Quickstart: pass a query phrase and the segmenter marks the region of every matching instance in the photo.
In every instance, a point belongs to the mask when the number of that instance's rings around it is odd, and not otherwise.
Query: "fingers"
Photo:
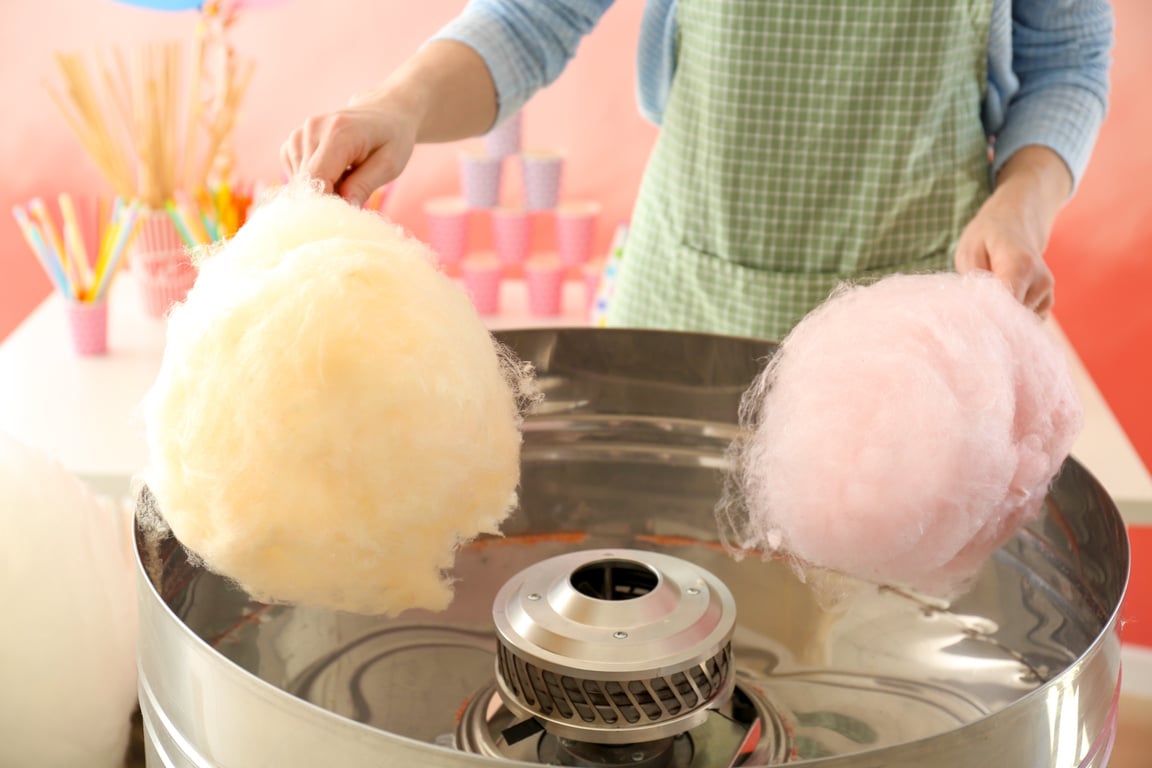
[[[1034,272],[1034,259],[1028,254],[1017,252],[998,254],[992,265],[992,270],[1009,289],[1016,299],[1027,306],[1028,291],[1035,279]]]
[[[977,238],[969,239],[963,237],[958,244],[954,260],[957,272],[964,273],[980,270],[990,271],[998,277],[1019,302],[1042,317],[1047,317],[1054,303],[1054,278],[1042,258],[1030,252],[1017,248],[998,248],[992,254],[983,240]]]
[[[292,132],[281,148],[281,161],[285,171],[290,177],[301,177],[321,182],[326,193],[332,192],[348,170],[362,159],[364,140],[359,136],[351,118],[341,113],[334,113],[329,115],[314,116]]]
[[[1023,299],[1024,305],[1042,317],[1047,317],[1054,303],[1054,278],[1047,266],[1042,260],[1037,260]]]
[[[348,172],[335,187],[335,192],[355,206],[362,206],[375,189],[392,180],[398,175],[401,169],[391,145],[385,145],[370,154],[366,160]]]
[[[1042,317],[1046,317],[1054,302],[1054,277],[1042,258],[1032,253],[1021,250],[999,252],[989,259],[991,263],[991,270],[1005,284],[1016,299],[1022,304]]]
[[[1054,290],[1048,290],[1042,297],[1033,308],[1038,315],[1043,318],[1048,318],[1054,304]]]
[[[978,270],[991,271],[990,257],[982,241],[976,238],[970,238],[966,232],[957,245],[954,260],[956,271],[962,274]]]

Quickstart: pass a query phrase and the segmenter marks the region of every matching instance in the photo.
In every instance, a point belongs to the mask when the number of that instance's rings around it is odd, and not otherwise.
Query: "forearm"
[[[1057,153],[1048,147],[1039,145],[1029,145],[1022,148],[1011,156],[1000,169],[996,178],[996,195],[1010,197],[1018,201],[1028,203],[1029,208],[1045,226],[1050,227],[1059,211],[1072,193],[1073,177],[1067,165]]]
[[[495,84],[486,64],[479,54],[470,46],[450,40],[435,40],[423,47],[397,70],[380,87],[353,100],[354,105],[366,106],[378,101],[400,106],[416,119],[416,141],[422,143],[449,142],[483,134],[491,128],[497,115],[497,94]]]

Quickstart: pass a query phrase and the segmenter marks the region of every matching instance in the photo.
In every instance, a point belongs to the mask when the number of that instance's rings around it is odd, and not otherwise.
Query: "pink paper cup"
[[[561,156],[552,154],[532,153],[522,155],[522,166],[525,203],[528,210],[549,210],[555,208],[558,202],[564,162]]]
[[[529,313],[534,316],[556,316],[561,313],[563,289],[565,273],[563,266],[555,255],[531,258],[525,266],[525,277],[528,296]]]
[[[492,157],[485,153],[466,152],[459,154],[461,185],[465,201],[469,208],[478,209],[494,208],[499,204],[502,169],[502,158]]]
[[[500,314],[500,296],[503,270],[499,260],[494,256],[489,254],[470,257],[463,262],[462,269],[463,284],[479,314],[488,316]]]
[[[529,257],[531,237],[531,220],[527,210],[512,208],[497,208],[492,211],[491,217],[495,250],[501,262],[507,266],[522,264]]]
[[[183,250],[186,245],[168,214],[163,211],[150,210],[139,217],[132,243],[132,251],[129,255],[130,259],[137,252],[145,253],[154,252],[165,253],[171,251]]]
[[[424,213],[428,226],[428,243],[442,264],[455,265],[463,260],[467,250],[468,232],[468,209],[464,201],[457,198],[438,198],[427,202],[424,206]]]
[[[555,214],[557,249],[562,263],[566,266],[578,266],[584,264],[590,258],[596,230],[601,208],[599,204],[590,202],[568,204],[558,207]]]
[[[100,356],[107,354],[107,324],[108,310],[107,301],[85,302],[67,301],[67,314],[74,351],[80,356]]]
[[[502,158],[518,154],[521,150],[522,128],[522,113],[517,112],[502,123],[491,130],[484,138],[484,145],[488,155],[497,158]]]
[[[197,271],[188,254],[182,249],[162,252],[137,252],[133,257],[132,270],[136,280],[146,314],[155,318],[165,317],[172,305],[182,302],[195,283]]]

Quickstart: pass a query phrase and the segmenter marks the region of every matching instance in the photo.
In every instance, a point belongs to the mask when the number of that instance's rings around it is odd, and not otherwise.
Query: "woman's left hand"
[[[1070,193],[1072,181],[1069,172],[1060,157],[1046,147],[1028,146],[1016,153],[1000,171],[995,190],[965,229],[958,243],[955,256],[955,268],[961,273],[977,270],[991,271],[1003,281],[1018,300],[1041,316],[1046,317],[1054,303],[1054,278],[1043,257],[1058,211]]]

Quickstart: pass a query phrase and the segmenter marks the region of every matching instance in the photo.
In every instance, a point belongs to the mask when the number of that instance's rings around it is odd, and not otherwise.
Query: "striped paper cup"
[[[131,268],[139,289],[145,311],[150,317],[159,318],[166,316],[172,306],[183,301],[195,283],[197,271],[186,251],[182,249],[161,252],[147,251],[137,251],[134,255]]]

